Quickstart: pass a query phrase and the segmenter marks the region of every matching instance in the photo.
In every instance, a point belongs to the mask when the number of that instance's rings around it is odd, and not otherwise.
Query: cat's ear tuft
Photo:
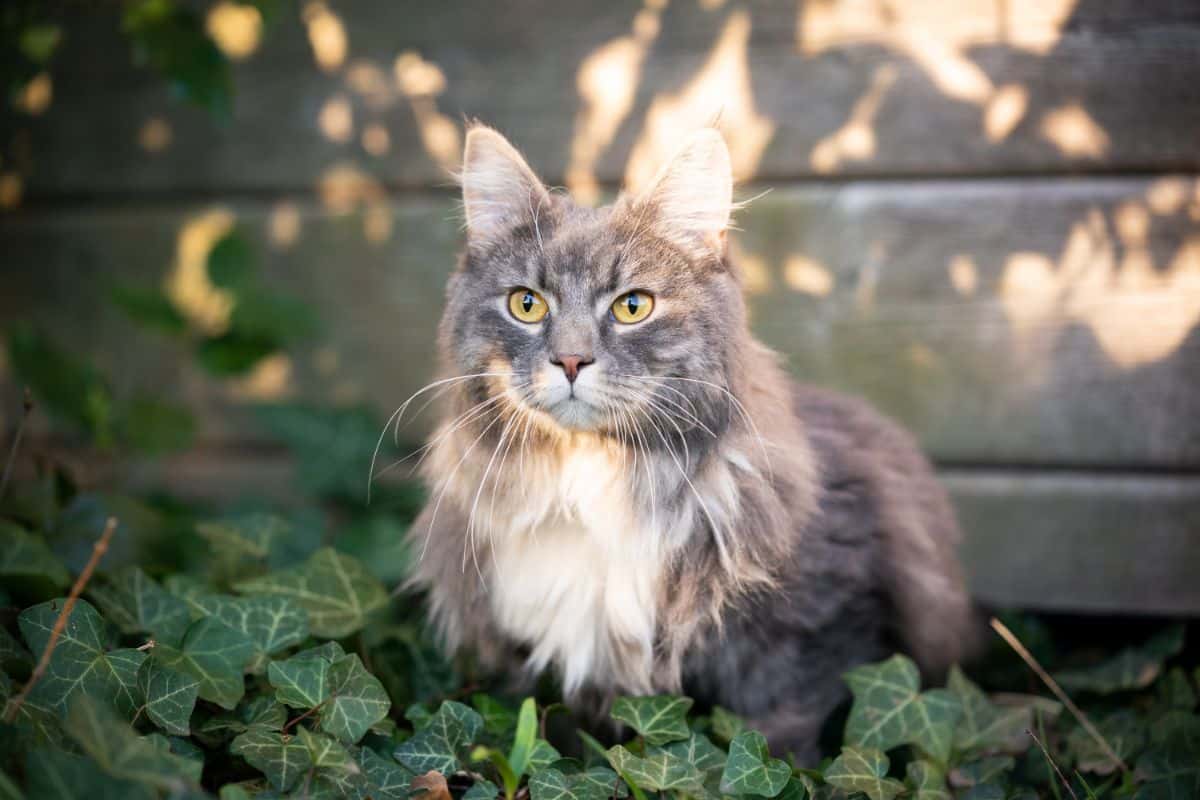
[[[548,199],[548,192],[518,152],[501,134],[486,126],[476,125],[467,132],[461,179],[468,235],[471,240],[491,240],[515,227],[534,221]]]
[[[668,237],[693,241],[697,238],[720,250],[724,249],[725,235],[733,208],[731,163],[728,149],[720,133],[713,128],[706,128],[689,135],[675,154],[662,168],[642,195],[640,200],[651,205],[658,221],[661,232]]]

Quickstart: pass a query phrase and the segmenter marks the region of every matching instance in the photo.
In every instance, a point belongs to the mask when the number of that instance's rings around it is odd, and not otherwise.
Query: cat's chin
[[[547,409],[547,413],[562,427],[571,430],[582,431],[595,430],[601,425],[603,421],[600,409],[575,395],[560,401]]]

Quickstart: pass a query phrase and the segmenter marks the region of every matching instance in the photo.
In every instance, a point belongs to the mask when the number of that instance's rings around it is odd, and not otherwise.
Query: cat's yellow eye
[[[549,309],[544,299],[536,292],[527,288],[520,288],[515,290],[509,295],[508,302],[510,313],[519,321],[530,324],[539,322],[545,317]]]
[[[615,319],[622,324],[633,324],[645,320],[650,314],[654,305],[653,297],[648,293],[641,291],[633,291],[622,295],[614,302],[611,308]]]

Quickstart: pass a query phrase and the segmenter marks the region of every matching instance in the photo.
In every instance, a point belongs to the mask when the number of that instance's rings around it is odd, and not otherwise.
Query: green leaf
[[[1121,760],[1130,763],[1143,751],[1148,739],[1146,726],[1132,710],[1125,709],[1093,719],[1096,729]],[[1073,757],[1077,769],[1099,775],[1108,775],[1120,768],[1110,757],[1105,749],[1082,727],[1077,727],[1067,736],[1067,752]]]
[[[1191,711],[1196,708],[1197,696],[1189,681],[1187,676],[1181,668],[1177,667],[1171,669],[1157,685],[1157,699],[1160,706],[1165,709],[1172,710]]]
[[[55,748],[33,750],[28,753],[25,764],[26,783],[31,800],[156,800],[158,793],[142,784],[113,777],[101,771],[98,765],[90,758]]]
[[[196,621],[187,630],[178,649],[163,645],[154,648],[154,657],[166,666],[194,677],[199,681],[199,696],[226,709],[233,709],[244,694],[244,668],[254,654],[254,644],[244,635],[210,616]]]
[[[203,340],[196,349],[196,361],[211,374],[218,377],[230,377],[242,375],[250,371],[259,361],[277,351],[280,345],[273,340],[241,333],[234,329],[219,336]]]
[[[249,285],[254,278],[255,264],[255,256],[254,251],[247,239],[241,232],[235,229],[223,236],[213,247],[209,253],[206,266],[208,276],[213,285],[225,289],[237,291]]]
[[[0,800],[25,800],[25,796],[9,776],[0,770]]]
[[[953,783],[957,786],[977,786],[991,783],[1012,771],[1015,766],[1015,760],[1010,756],[993,756],[979,759],[963,764],[955,768],[952,773]]]
[[[1064,689],[1109,694],[1120,691],[1145,688],[1154,682],[1161,673],[1164,661],[1182,651],[1184,641],[1184,629],[1181,624],[1168,628],[1153,637],[1141,647],[1128,648],[1102,663],[1089,668],[1061,672],[1055,676],[1058,682]]]
[[[720,749],[701,733],[692,732],[687,740],[674,742],[664,746],[663,750],[686,761],[694,766],[702,772],[724,769],[726,762],[726,753]]]
[[[0,550],[0,577],[7,589],[17,595],[41,598],[53,595],[68,586],[71,581],[70,575],[42,537],[28,532],[12,523],[0,519],[0,538],[5,544]]]
[[[192,445],[197,427],[194,416],[186,408],[152,397],[141,395],[133,398],[127,406],[121,409],[117,423],[121,439],[137,451],[146,455],[159,455],[181,451]]]
[[[287,791],[313,766],[310,751],[301,739],[257,726],[251,728],[234,739],[230,746],[230,752],[241,757],[265,775],[270,784],[278,791]]]
[[[746,728],[745,723],[743,719],[730,711],[720,706],[714,706],[710,718],[713,733],[718,739],[727,743],[731,741]]]
[[[953,744],[959,751],[972,755],[977,755],[990,752],[1022,752],[1030,746],[1025,731],[1032,727],[1033,709],[1029,704],[1002,707],[993,704],[981,690],[965,676],[958,667],[953,666],[949,675],[948,688],[957,698],[962,709],[962,715],[955,730]]]
[[[489,695],[481,693],[476,693],[471,696],[471,705],[482,715],[484,726],[484,731],[495,739],[501,741],[510,736],[517,725],[517,714],[509,707]]]
[[[280,345],[288,344],[308,338],[316,331],[316,314],[313,308],[300,300],[275,292],[252,289],[240,292],[233,310],[230,323],[240,336],[274,342]]]
[[[207,541],[215,553],[226,553],[237,559],[266,560],[274,543],[278,540],[287,536],[291,526],[287,520],[276,515],[264,513],[251,513],[232,516],[217,520],[198,523],[196,527],[198,534]]]
[[[413,774],[395,761],[383,757],[366,747],[361,747],[357,755],[358,763],[370,787],[370,796],[376,800],[407,800],[409,796],[409,789]],[[488,800],[494,800],[495,794]]]
[[[367,615],[387,605],[388,595],[382,584],[364,568],[361,563],[330,548],[321,548],[302,565],[236,584],[239,592],[255,595],[274,595],[292,598],[307,612],[312,633],[323,638],[342,638],[360,630],[366,623]]]
[[[148,288],[131,285],[118,285],[113,287],[110,294],[114,304],[132,320],[142,326],[170,335],[180,335],[187,331],[187,321],[162,290],[157,288]]]
[[[495,784],[485,779],[475,781],[469,789],[464,793],[462,800],[496,800],[500,792],[499,788]],[[529,786],[532,791],[532,778]]]
[[[862,792],[872,800],[891,800],[904,791],[906,787],[897,780],[886,777],[890,762],[884,753],[876,749],[864,748],[843,747],[839,756],[825,771],[824,777],[827,782],[835,787],[847,792]]]
[[[21,53],[31,61],[37,64],[44,64],[48,62],[62,41],[62,31],[59,25],[45,22],[32,22],[23,26],[19,37],[18,46]]]
[[[140,737],[123,721],[113,716],[103,704],[95,702],[88,696],[82,695],[72,701],[67,720],[66,730],[86,754],[96,762],[102,770],[114,777],[138,782],[154,788],[171,792],[182,792],[194,783],[194,766],[185,759],[171,753],[167,747],[160,746],[161,737]]]
[[[649,752],[643,757],[636,756],[623,746],[618,745],[607,750],[605,754],[613,768],[625,779],[632,782],[642,789],[661,791],[676,789],[688,792],[697,792],[703,790],[703,775],[696,767],[679,757],[662,750]]]
[[[118,626],[126,634],[151,634],[161,641],[170,644],[177,644],[192,621],[187,604],[165,590],[139,568],[131,566],[101,578],[89,589],[89,593],[107,618]]]
[[[27,649],[2,626],[0,626],[0,671],[7,672],[13,675],[24,675],[31,671],[34,664],[32,656]]]
[[[298,726],[296,730],[299,737],[308,748],[313,765],[318,768],[358,772],[359,768],[357,763],[343,745],[331,737],[313,732],[302,726]]]
[[[149,658],[142,663],[138,673],[138,686],[143,696],[147,715],[158,726],[169,733],[185,736],[190,734],[189,721],[198,696],[199,681],[194,677],[163,666],[157,659]]]
[[[122,30],[134,45],[134,59],[137,64],[153,68],[167,79],[176,93],[222,118],[228,118],[231,106],[232,86],[229,63],[214,43],[205,33],[204,20],[195,10],[160,0],[137,0],[123,5]]]
[[[952,796],[946,785],[946,776],[944,770],[932,761],[919,760],[908,763],[906,776],[908,786],[912,789],[914,800],[952,800]]]
[[[611,717],[627,724],[643,736],[647,743],[656,745],[687,738],[690,733],[685,716],[693,704],[691,698],[663,695],[650,697],[620,697],[612,704]]]
[[[131,717],[142,702],[135,676],[146,654],[135,650],[106,651],[104,647],[105,633],[103,620],[90,604],[81,599],[77,601],[54,650],[44,676],[31,693],[30,701],[39,707],[63,716],[77,695],[86,694],[109,703],[124,716]],[[19,627],[32,652],[39,657],[47,644],[65,599],[56,599],[27,609],[19,615]]]
[[[349,654],[334,662],[328,672],[328,699],[321,713],[320,729],[350,744],[356,742],[374,725],[386,717],[391,705],[390,700],[381,683],[364,668],[357,654]]]
[[[483,721],[479,714],[465,705],[452,701],[444,701],[439,709],[413,737],[399,745],[395,752],[396,759],[414,773],[421,774],[434,770],[447,774],[454,772],[458,768],[460,752],[474,741],[482,729]]]
[[[214,617],[231,628],[245,635],[254,644],[257,658],[275,654],[304,641],[308,635],[308,623],[306,614],[295,602],[285,597],[259,597],[237,598],[219,595],[212,595],[195,600],[195,604],[207,615]]]
[[[945,764],[949,757],[956,725],[962,712],[958,697],[946,690],[933,690],[923,694],[919,692],[919,673],[914,663],[905,656],[896,655],[882,662],[860,666],[846,673],[845,678],[855,698],[845,727],[845,740],[848,745],[885,751],[902,744],[912,744],[940,763]]]
[[[531,774],[561,759],[561,754],[547,741],[539,738],[535,742],[529,756],[526,768],[526,774]]]
[[[519,711],[516,731],[512,748],[508,760],[515,774],[519,777],[525,775],[537,736],[537,726],[538,722],[536,701],[531,697],[524,700]]]
[[[272,662],[268,668],[268,681],[276,690],[276,696],[279,701],[294,708],[303,709],[311,709],[321,704],[328,696],[327,677],[331,663],[327,659],[304,654],[299,654],[284,661]]]
[[[529,780],[528,786],[532,800],[606,800],[615,795],[619,781],[617,774],[606,767],[594,767],[582,772],[567,774],[554,768],[546,768],[533,775]]]
[[[20,382],[30,386],[38,403],[59,422],[81,432],[89,434],[100,447],[112,445],[112,396],[106,382],[97,371],[60,348],[49,339],[28,325],[19,325],[10,330],[8,337],[9,361]]]
[[[791,773],[790,767],[783,760],[771,758],[765,737],[754,731],[745,731],[734,738],[730,744],[728,758],[725,764],[720,783],[721,791],[728,794],[751,794],[767,797],[774,797],[782,791]]]

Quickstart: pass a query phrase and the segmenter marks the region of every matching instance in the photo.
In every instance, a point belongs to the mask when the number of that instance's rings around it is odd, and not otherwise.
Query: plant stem
[[[45,648],[32,674],[21,691],[9,704],[4,715],[4,722],[11,723],[30,692],[40,680],[48,667],[50,659],[67,624],[76,602],[92,575],[95,568],[107,550],[118,523],[116,517],[108,517],[102,533],[94,545],[92,555],[75,582],[57,618]]]
[[[1032,738],[1042,751],[1047,761],[1058,776],[1063,785],[1074,800],[1079,800],[1070,784],[1065,777],[1043,743],[1031,729],[1026,729],[1026,733]]]
[[[1129,768],[1095,727],[1087,716],[1069,697],[1054,679],[1046,671],[1009,628],[996,618],[991,618],[990,625],[1028,665],[1059,700],[1072,714],[1115,765],[1125,773],[1129,773]]]
[[[9,453],[0,483],[0,501],[5,496],[7,488],[26,425],[34,405],[30,390],[27,386],[24,391],[22,415],[17,427],[12,446]]]
[[[281,731],[282,734],[287,734],[288,729],[317,712],[333,697],[331,696],[322,701],[307,711],[295,718],[285,724]]]

